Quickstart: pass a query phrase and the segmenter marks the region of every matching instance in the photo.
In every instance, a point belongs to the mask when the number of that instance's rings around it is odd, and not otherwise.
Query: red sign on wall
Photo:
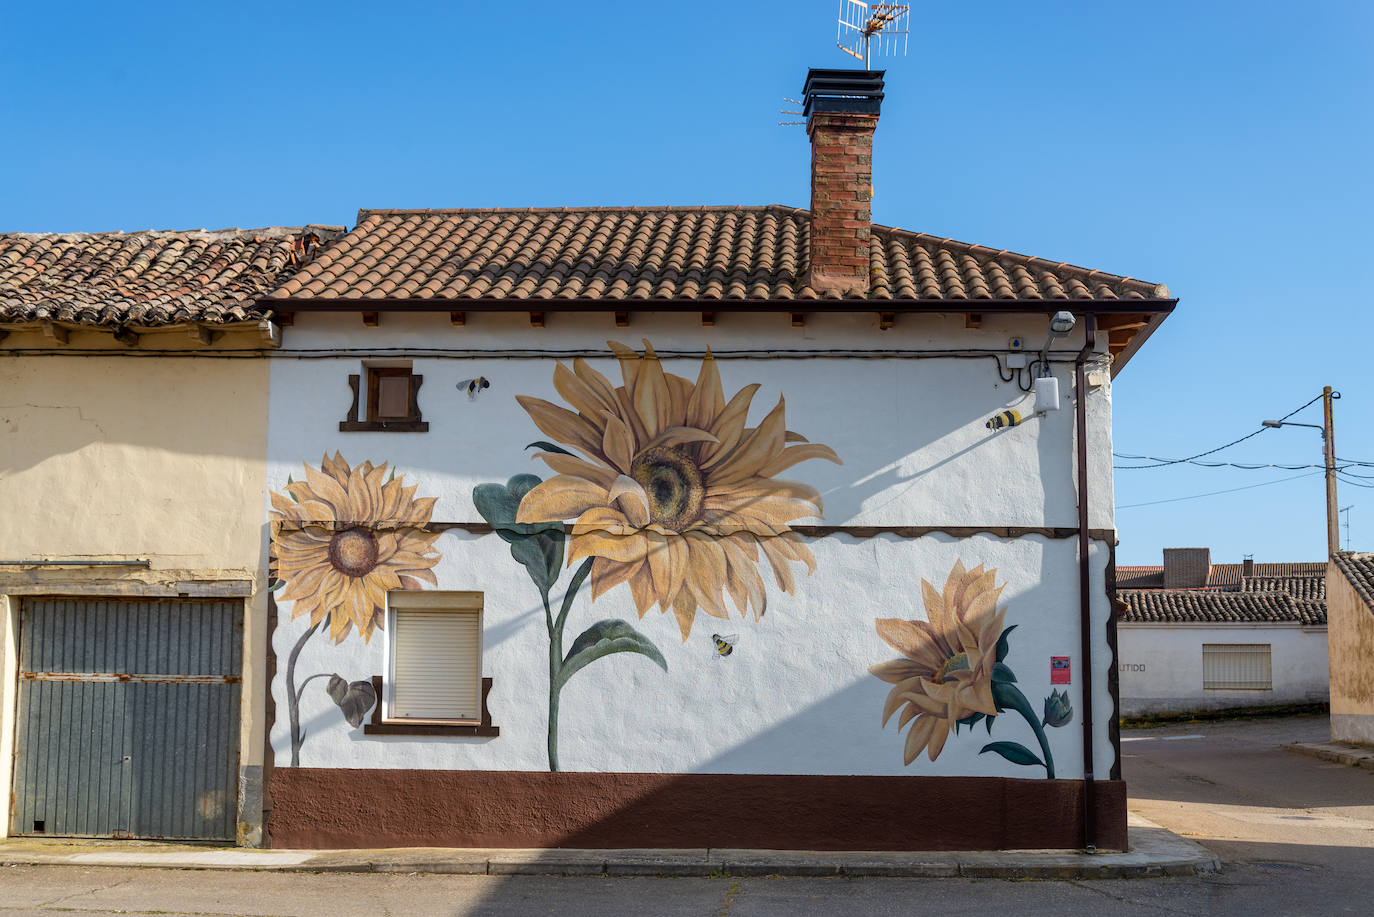
[[[1071,684],[1071,678],[1070,657],[1064,656],[1053,656],[1051,659],[1051,684],[1058,685]]]

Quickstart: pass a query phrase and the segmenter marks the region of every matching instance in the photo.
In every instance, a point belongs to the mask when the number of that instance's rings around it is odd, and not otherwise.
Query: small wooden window
[[[481,673],[481,621],[483,601],[482,593],[395,592],[390,596],[390,696],[388,721],[416,723],[480,724],[483,718],[483,689]]]
[[[366,389],[361,391],[360,376],[351,374],[348,379],[352,394],[352,402],[346,419],[338,424],[341,432],[428,432],[428,423],[422,419],[417,395],[424,378],[405,366],[366,366]],[[365,419],[359,420],[360,400],[365,402]]]
[[[1203,690],[1272,690],[1271,644],[1203,644]]]

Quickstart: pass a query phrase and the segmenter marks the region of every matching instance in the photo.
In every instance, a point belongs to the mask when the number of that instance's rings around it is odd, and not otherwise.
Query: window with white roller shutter
[[[438,723],[478,723],[482,717],[481,628],[483,597],[480,592],[410,592],[392,592],[389,596],[390,670],[387,720]]]

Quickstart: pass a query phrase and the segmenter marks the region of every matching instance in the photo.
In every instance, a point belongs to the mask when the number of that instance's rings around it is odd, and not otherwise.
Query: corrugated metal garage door
[[[12,834],[231,840],[235,837],[243,603],[230,601],[34,599],[23,602],[20,621],[18,710]]]

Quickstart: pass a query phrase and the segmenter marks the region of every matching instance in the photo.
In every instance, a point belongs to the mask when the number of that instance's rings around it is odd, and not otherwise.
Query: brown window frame
[[[357,374],[350,374],[347,379],[352,392],[352,402],[346,419],[339,422],[339,431],[344,432],[428,432],[429,424],[423,420],[418,402],[418,392],[423,382],[423,375],[415,374],[410,367],[384,366],[364,366],[367,379],[365,420],[359,420],[361,377]],[[410,381],[408,411],[405,417],[390,417],[378,413],[380,379],[384,377],[408,377]]]

